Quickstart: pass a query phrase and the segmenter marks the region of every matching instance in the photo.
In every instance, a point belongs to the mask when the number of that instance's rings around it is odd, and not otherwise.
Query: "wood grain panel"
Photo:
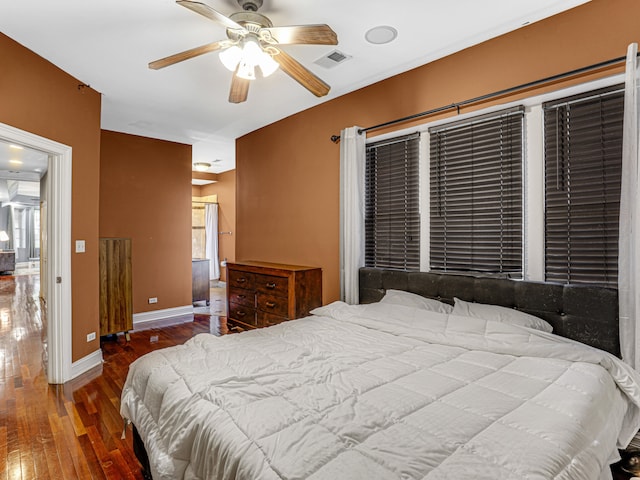
[[[254,275],[245,271],[228,270],[229,286],[239,288],[252,290],[254,287]]]
[[[119,332],[129,331],[133,328],[132,313],[132,294],[131,239],[123,238],[101,238],[99,247],[100,297],[100,335],[102,336]]]
[[[229,305],[229,316],[234,319],[241,322],[246,325],[251,326],[256,326],[255,309],[244,305],[239,305],[231,303]]]
[[[255,277],[255,287],[258,292],[262,292],[268,294],[277,295],[286,297],[288,295],[289,281],[290,273],[285,271],[283,276],[269,275],[263,275],[257,274]]]
[[[278,316],[288,318],[288,300],[286,296],[283,297],[274,295],[270,295],[262,293],[257,293],[256,297],[258,310],[264,312]]]
[[[266,327],[278,324],[288,320],[286,317],[279,316],[264,312],[259,312],[257,315],[257,325],[259,328]]]
[[[254,307],[255,303],[254,292],[252,291],[241,289],[233,289],[229,294],[229,299],[230,303],[252,307]]]

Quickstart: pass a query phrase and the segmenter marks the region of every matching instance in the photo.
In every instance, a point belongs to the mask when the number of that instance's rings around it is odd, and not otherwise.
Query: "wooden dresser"
[[[192,259],[192,303],[195,303],[199,301],[205,301],[207,306],[210,305],[210,288],[209,269],[210,263],[209,259]]]
[[[251,261],[249,262],[227,263],[227,296],[228,318],[230,330],[237,326],[241,329],[255,329],[277,324],[285,321],[307,316],[312,309],[322,305],[322,272],[320,268]]]

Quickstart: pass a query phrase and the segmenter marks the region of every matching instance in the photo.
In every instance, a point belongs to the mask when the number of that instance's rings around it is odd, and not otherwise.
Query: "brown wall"
[[[218,181],[215,183],[201,186],[200,192],[202,197],[213,195],[217,195],[219,207],[219,232],[232,232],[231,235],[227,234],[223,234],[219,236],[219,254],[220,260],[226,259],[230,262],[235,261],[236,249],[235,243],[236,241],[236,171],[232,170],[218,175]],[[221,267],[221,280],[226,282],[226,269]]]
[[[127,237],[132,238],[133,313],[191,305],[191,146],[103,130],[101,144],[100,193],[100,216],[99,233],[101,237]],[[148,305],[148,297],[158,297],[158,304]]]
[[[369,126],[525,83],[625,55],[627,44],[640,40],[640,3],[635,0],[594,0],[589,3],[532,25],[307,110],[242,137],[236,142],[237,202],[236,256],[239,261],[249,259],[317,266],[323,267],[323,302],[339,299],[339,147],[329,140],[330,136],[351,125]],[[528,91],[527,96],[542,93],[540,89]],[[554,85],[557,89],[572,82]],[[610,75],[612,70],[598,75]],[[586,81],[584,77],[573,83]],[[485,108],[486,104],[473,107]]]
[[[75,361],[99,349],[99,341],[86,342],[86,335],[91,332],[98,332],[98,237],[100,149],[100,94],[89,88],[79,88],[79,81],[4,35],[0,33],[0,57],[3,63],[2,75],[0,75],[0,122],[36,134],[72,147],[72,244],[77,239],[84,239],[86,243],[86,253],[72,255],[72,360]]]

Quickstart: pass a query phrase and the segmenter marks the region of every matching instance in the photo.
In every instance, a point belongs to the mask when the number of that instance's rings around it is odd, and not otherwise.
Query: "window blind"
[[[523,107],[517,107],[487,115],[430,129],[430,269],[442,271],[481,272],[521,276],[522,270],[522,187]]]
[[[624,93],[620,85],[544,104],[545,145],[545,271],[547,280],[568,283],[590,283],[617,286],[618,232],[621,172]]]
[[[365,185],[365,265],[369,267],[380,267],[407,271],[412,270],[419,270],[420,248],[419,179],[418,171],[419,155],[419,133],[367,145],[366,150]]]

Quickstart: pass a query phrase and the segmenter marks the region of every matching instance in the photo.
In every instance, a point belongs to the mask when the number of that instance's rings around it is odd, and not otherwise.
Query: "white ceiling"
[[[0,141],[0,178],[19,180],[25,180],[39,182],[41,177],[47,169],[48,157],[45,153],[18,145]]]
[[[193,144],[193,160],[213,163],[210,172],[219,173],[235,167],[235,138],[295,113],[373,83],[581,4],[590,0],[399,0],[265,0],[259,13],[268,16],[275,26],[326,23],[338,34],[338,46],[299,45],[282,47],[332,87],[328,96],[318,99],[281,71],[252,82],[247,102],[233,105],[227,102],[231,73],[224,68],[214,52],[156,71],[146,68],[149,62],[191,48],[226,38],[225,28],[169,0],[20,0],[0,2],[0,31],[17,41],[103,94],[101,125],[103,129]],[[365,40],[365,33],[374,26],[389,25],[398,30],[398,39],[387,45],[372,45]],[[330,70],[313,63],[335,49],[352,57]],[[236,0],[202,0],[226,16],[240,10]]]
[[[17,203],[32,205],[39,205],[40,179],[47,170],[48,162],[48,155],[39,151],[21,146],[0,141],[0,206],[10,201]]]

